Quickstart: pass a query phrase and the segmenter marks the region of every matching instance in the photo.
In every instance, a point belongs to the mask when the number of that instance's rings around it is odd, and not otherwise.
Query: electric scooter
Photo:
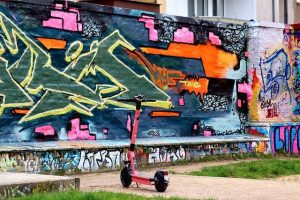
[[[157,100],[147,100],[141,95],[137,95],[139,96],[136,96],[132,99],[118,99],[118,101],[130,102],[134,102],[136,105],[133,127],[131,131],[130,142],[130,147],[127,155],[129,160],[125,161],[124,162],[124,166],[125,165],[121,171],[120,177],[122,185],[127,188],[131,185],[132,182],[136,182],[136,184],[154,185],[157,191],[159,192],[163,192],[167,189],[169,182],[168,171],[164,171],[160,170],[155,173],[154,177],[149,177],[139,174],[135,157],[135,148],[139,122],[141,107],[142,102],[154,102]]]

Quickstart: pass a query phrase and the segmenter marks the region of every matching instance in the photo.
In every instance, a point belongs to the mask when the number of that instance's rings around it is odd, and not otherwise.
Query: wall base
[[[123,161],[127,159],[127,151],[129,144],[129,140],[120,140],[113,142],[109,141],[63,142],[31,143],[22,145],[18,144],[9,146],[0,146],[0,171],[5,172],[51,173],[53,174],[64,173],[72,173],[99,172],[109,170],[118,169],[123,166]],[[205,137],[159,138],[144,138],[138,139],[138,144],[136,150],[136,158],[139,164],[143,165],[173,162],[179,160],[189,160],[212,155],[240,153],[248,153],[259,152],[264,153],[268,152],[270,147],[268,138],[243,134],[244,135],[232,135],[230,138],[222,136]]]
[[[79,185],[76,184],[75,178],[67,177],[56,176],[46,175],[28,174],[20,173],[9,173],[0,173],[0,199],[8,199],[13,197],[24,196],[31,194],[38,193],[59,192],[67,190],[75,189],[79,189]]]

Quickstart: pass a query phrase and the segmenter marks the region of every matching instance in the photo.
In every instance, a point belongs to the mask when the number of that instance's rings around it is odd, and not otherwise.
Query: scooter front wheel
[[[124,167],[121,171],[120,177],[121,181],[121,182],[123,186],[124,187],[128,188],[131,184],[132,182],[132,178],[129,172],[129,171],[128,167]]]
[[[162,171],[157,171],[154,176],[155,180],[155,187],[158,193],[159,192],[163,192],[167,189],[168,185],[168,181],[166,179],[165,181],[164,172]]]

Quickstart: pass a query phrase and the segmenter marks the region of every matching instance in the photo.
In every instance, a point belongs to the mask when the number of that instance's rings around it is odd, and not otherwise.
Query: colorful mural
[[[117,101],[121,98],[130,98],[138,94],[158,101],[144,103],[141,118],[139,137],[195,136],[204,137],[219,135],[244,134],[248,110],[248,103],[252,97],[251,85],[247,83],[247,54],[246,50],[247,26],[243,25],[163,15],[134,10],[116,9],[109,7],[60,1],[49,2],[37,1],[33,4],[25,0],[0,2],[0,62],[2,66],[0,76],[0,92],[1,96],[0,115],[0,142],[79,140],[115,139],[128,138],[130,134],[134,105]],[[265,95],[265,101],[285,96],[287,90],[286,101],[290,101],[290,90],[287,83],[291,77],[290,68],[285,50],[276,52],[258,65],[268,65],[276,59],[281,59],[284,68],[282,72],[274,73],[263,82],[264,87],[260,94]],[[276,112],[271,110],[269,116],[275,116]],[[49,154],[47,158],[54,157]]]
[[[96,149],[95,148],[91,148],[84,150],[80,150],[76,149],[72,150],[38,151],[12,152],[0,153],[0,172],[16,172],[41,173],[62,171],[65,173],[78,173],[102,171],[121,168],[123,160],[124,161],[127,155],[127,151],[122,148]],[[223,154],[229,155],[234,154],[243,154],[259,152],[264,153],[269,147],[268,142],[244,142],[216,144],[203,144],[192,147],[182,146],[141,147],[138,147],[136,157],[137,160],[140,165],[146,165],[156,163],[167,163],[179,160],[186,160],[204,158],[202,157]]]
[[[263,42],[259,49],[260,53],[259,55],[255,54],[259,57],[258,63],[253,63],[252,69],[248,73],[252,80],[252,87],[253,97],[249,107],[250,109],[250,116],[249,121],[254,122],[270,122],[274,123],[299,121],[298,104],[299,89],[298,84],[299,80],[298,65],[298,53],[299,49],[298,42],[299,41],[298,32],[287,26],[286,29],[268,29],[264,31],[257,28],[253,28],[260,33],[262,38],[274,30],[273,36],[274,42]],[[255,57],[250,59],[255,60]]]
[[[257,26],[250,29],[249,34],[249,38],[257,38],[248,40],[249,50],[252,56],[250,60],[251,66],[248,74],[252,87],[252,97],[249,103],[249,128],[247,132],[251,134],[270,137],[270,145],[273,153],[283,152],[287,153],[298,154],[300,145],[299,138],[299,113],[298,111],[299,103],[299,40],[300,42],[299,30],[293,29],[293,27],[280,25],[280,27],[264,28]],[[269,36],[273,40],[268,40]],[[260,59],[257,60],[255,56]]]

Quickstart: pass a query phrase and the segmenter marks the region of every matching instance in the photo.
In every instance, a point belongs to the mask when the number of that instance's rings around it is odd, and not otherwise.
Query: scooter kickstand
[[[137,182],[136,183],[138,189],[139,187],[139,186]]]

